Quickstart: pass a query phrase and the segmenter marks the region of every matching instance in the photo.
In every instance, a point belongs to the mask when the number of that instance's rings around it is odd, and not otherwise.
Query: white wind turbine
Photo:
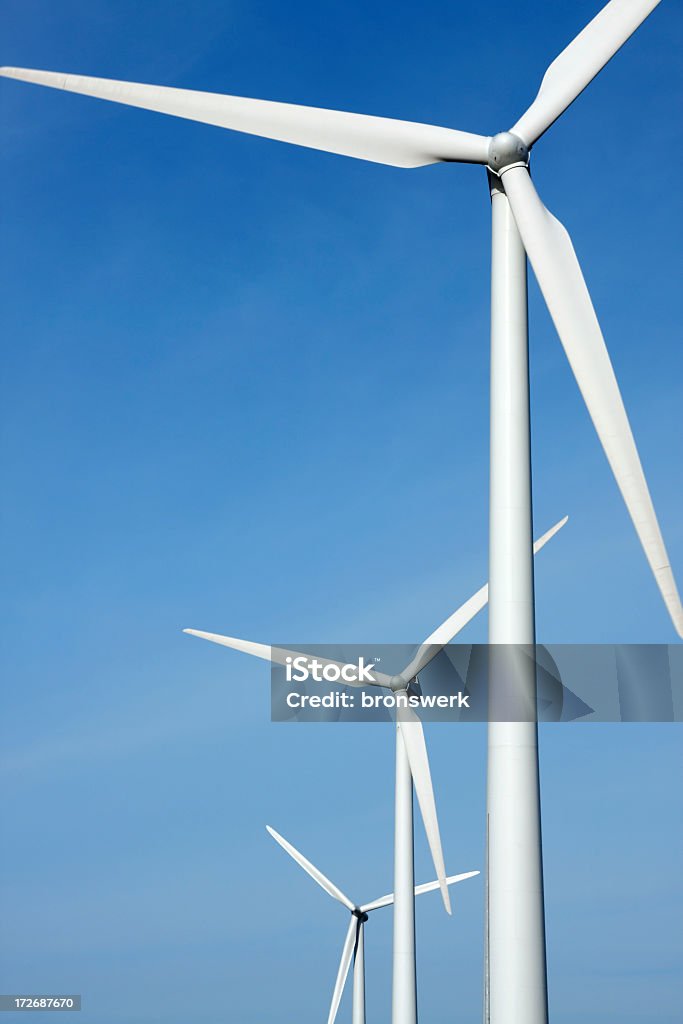
[[[352,1024],[365,1024],[365,976],[364,953],[364,927],[370,912],[394,904],[394,894],[392,893],[362,905],[355,904],[314,865],[272,827],[266,826],[268,832],[282,847],[321,887],[326,893],[346,907],[352,913],[343,946],[328,1017],[328,1024],[334,1024],[350,966],[353,960],[353,987]],[[440,888],[439,880],[419,885],[414,888],[414,897]],[[446,884],[449,886],[478,875],[478,870],[446,877]]]
[[[392,1024],[417,1024],[417,995],[414,892],[413,782],[445,908],[451,912],[447,881],[432,781],[422,723],[414,711],[408,707],[396,709],[394,861],[394,897],[392,999]],[[412,659],[398,675],[390,676],[372,668],[373,684],[398,693],[408,691],[419,675],[445,646],[485,607],[489,597],[489,585],[485,584],[446,620],[420,645]],[[187,633],[279,665],[285,665],[288,658],[310,657],[302,652],[187,628]],[[534,542],[533,551],[538,552],[568,522],[566,516]],[[320,665],[345,667],[343,663],[315,656]]]
[[[535,639],[532,540],[526,272],[526,253],[653,574],[678,634],[683,636],[683,609],[623,402],[592,302],[568,233],[542,204],[529,175],[529,150],[590,83],[658,4],[660,0],[611,0],[548,68],[534,102],[510,130],[489,136],[399,120],[215,94],[28,69],[0,68],[2,75],[342,155],[409,169],[439,162],[477,163],[488,167],[492,207],[490,579],[490,643],[532,644]],[[544,1024],[548,1020],[537,737],[535,723],[492,722],[489,727],[487,810],[487,886],[486,1017],[496,1024]]]

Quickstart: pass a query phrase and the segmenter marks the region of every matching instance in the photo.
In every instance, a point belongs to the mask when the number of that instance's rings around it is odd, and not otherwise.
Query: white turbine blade
[[[683,609],[624,405],[596,315],[570,237],[561,223],[549,213],[539,198],[526,168],[516,167],[504,172],[504,186],[528,256],[584,400],[673,623],[679,635],[683,637]]]
[[[573,102],[656,7],[661,0],[611,0],[553,62],[546,72],[535,100],[511,130],[531,146]]]
[[[450,901],[446,879],[445,866],[431,775],[422,722],[411,708],[399,707],[396,712],[396,720],[400,730],[409,763],[416,794],[444,905],[447,913],[451,913]]]
[[[377,909],[392,905],[394,901],[394,894],[391,893],[380,898],[363,905],[359,909],[361,913],[369,913]],[[479,870],[446,877],[446,884],[450,886],[459,882],[470,878],[479,875]],[[414,894],[418,896],[436,889],[440,887],[440,882],[438,880],[428,883],[422,884],[415,887]]]
[[[533,552],[535,556],[559,531],[568,522],[569,516],[565,516],[555,524],[535,541],[533,547]]]
[[[407,684],[413,680],[450,641],[484,608],[488,601],[488,584],[486,584],[459,608],[428,637],[420,647],[412,660],[400,674]],[[568,516],[566,516],[534,542],[533,548],[534,554],[538,553],[545,545],[568,521]]]
[[[325,892],[345,906],[352,912],[355,910],[355,904],[317,868],[271,826],[266,826],[267,831],[286,852],[312,877]]]
[[[184,633],[204,639],[214,643],[220,644],[267,661],[285,665],[287,656],[297,656],[297,652],[286,651],[263,644],[188,628],[183,630]]]
[[[328,1019],[328,1024],[334,1024],[354,951],[359,920],[356,916],[352,916],[345,939],[334,989]]]
[[[480,871],[473,871],[453,876],[447,877],[446,882],[449,886],[470,878],[479,875]],[[417,896],[436,889],[439,885],[438,881],[434,881],[429,883],[424,883],[415,887],[415,895]]]
[[[0,69],[2,76],[73,92],[258,136],[337,154],[400,167],[416,167],[444,161],[487,163],[489,137],[435,126],[374,116],[189,90],[29,69],[5,67]]]
[[[310,662],[314,660],[322,666],[333,666],[342,670],[357,671],[357,666],[344,663],[308,654],[264,644],[192,629],[183,629],[184,633],[257,657],[275,664],[286,665],[287,659],[303,658]],[[361,685],[373,685],[390,687],[392,677],[373,668],[372,673],[374,684],[365,679]],[[352,680],[342,677],[338,682],[348,686],[360,685]]]

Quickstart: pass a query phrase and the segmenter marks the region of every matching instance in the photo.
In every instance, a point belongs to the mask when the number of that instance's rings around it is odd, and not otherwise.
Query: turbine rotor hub
[[[396,675],[391,678],[389,686],[394,693],[402,691],[407,691],[409,687],[409,683],[400,675]]]
[[[490,141],[488,155],[488,165],[493,172],[500,175],[506,170],[513,166],[528,165],[529,159],[529,148],[520,137],[510,132],[502,132],[495,135]]]
[[[367,913],[363,912],[357,907],[352,913],[361,923],[367,922],[369,918]]]

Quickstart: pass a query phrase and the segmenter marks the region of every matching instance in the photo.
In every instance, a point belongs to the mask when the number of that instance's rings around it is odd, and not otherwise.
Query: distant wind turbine
[[[321,887],[326,893],[346,907],[352,913],[344,942],[330,1007],[327,1024],[334,1024],[350,966],[353,959],[353,989],[352,1024],[365,1024],[365,978],[364,955],[364,927],[370,912],[394,904],[394,893],[390,894],[361,905],[354,903],[310,861],[270,826],[266,826],[268,832],[282,847]],[[478,870],[445,877],[448,886],[479,875]],[[440,888],[440,882],[435,881],[414,887],[414,897]]]
[[[415,711],[410,708],[396,708],[394,860],[394,927],[392,1024],[417,1024],[417,993],[414,910],[413,782],[445,907],[450,914],[450,902],[434,794],[423,727]],[[488,585],[486,584],[446,620],[420,645],[412,659],[398,675],[390,676],[372,668],[375,684],[397,693],[407,692],[433,659],[485,606],[488,600]],[[187,633],[279,665],[285,665],[288,658],[310,657],[297,651],[187,628]],[[535,554],[568,522],[566,515],[534,543]],[[320,663],[345,668],[344,663],[316,657]]]

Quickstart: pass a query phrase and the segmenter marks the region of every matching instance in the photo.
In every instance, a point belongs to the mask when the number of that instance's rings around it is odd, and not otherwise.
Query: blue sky
[[[346,919],[265,835],[269,821],[357,898],[371,898],[391,888],[392,732],[384,727],[270,725],[266,666],[181,635],[188,625],[273,642],[418,642],[486,578],[489,205],[481,169],[448,166],[402,171],[346,160],[4,80],[0,84],[2,243],[0,285],[3,337],[3,663],[0,990],[82,991],[84,1023],[317,1021],[326,1012]],[[507,127],[531,101],[546,65],[598,9],[595,2],[490,4],[165,3],[5,0],[0,18],[1,62],[376,113],[489,133]],[[532,168],[542,198],[572,233],[613,358],[674,567],[682,577],[680,196],[669,170],[680,166],[681,10],[666,2],[537,147]],[[541,738],[551,1008],[554,1022],[674,1023],[681,1001],[681,745],[677,726],[544,727]],[[535,521],[539,533],[567,511],[572,521],[537,560],[538,636],[552,642],[673,642],[675,637],[533,281],[530,286]],[[480,1019],[482,893],[478,880],[461,886],[452,921],[432,895],[419,908],[420,990],[425,1020]],[[432,726],[428,736],[449,870],[483,867],[485,735],[480,727]],[[383,1017],[389,1001],[390,913],[368,926],[368,1011]],[[417,874],[431,878],[427,847],[417,827]],[[485,615],[461,639],[485,639]]]

